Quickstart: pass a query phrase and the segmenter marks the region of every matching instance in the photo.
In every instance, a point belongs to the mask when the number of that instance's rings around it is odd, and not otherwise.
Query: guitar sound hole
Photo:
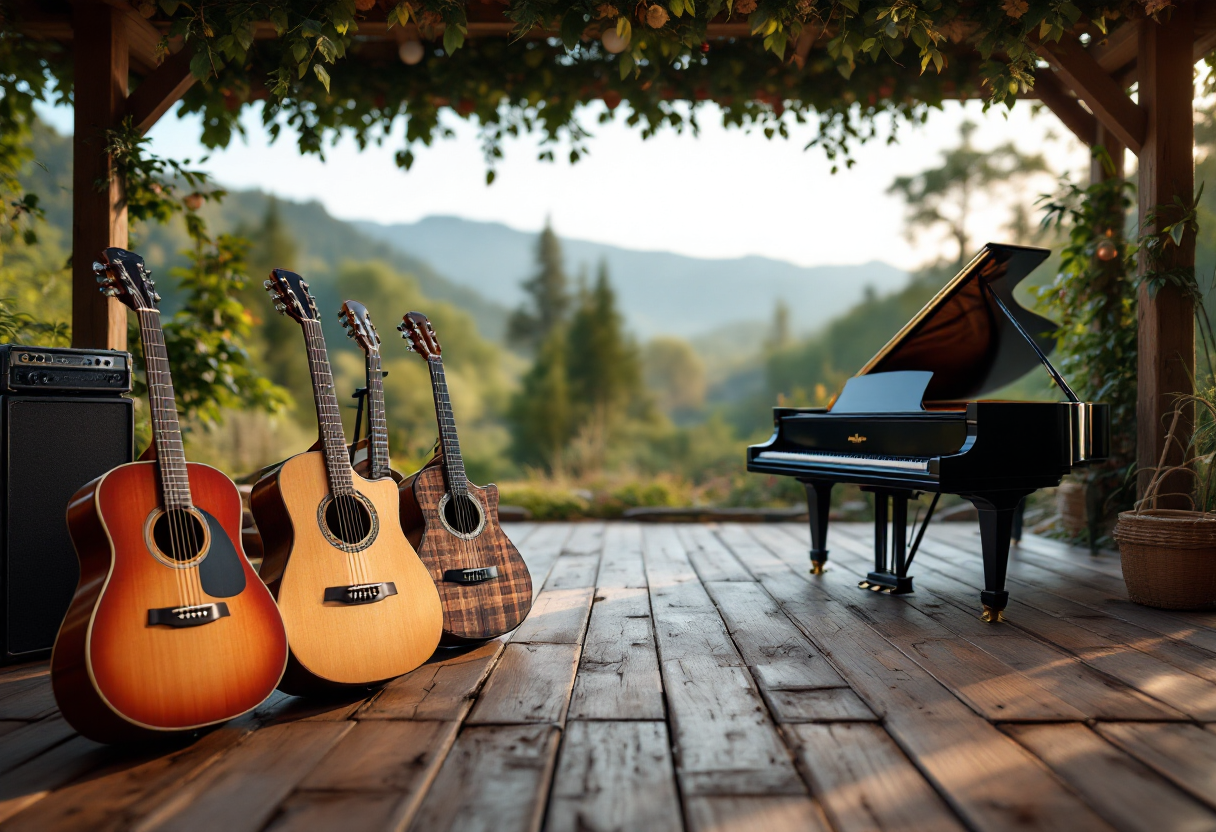
[[[352,495],[341,495],[334,498],[327,507],[325,513],[325,522],[331,535],[338,540],[349,545],[357,544],[367,538],[372,529],[372,518],[366,506]]]
[[[185,509],[172,509],[159,516],[153,525],[152,534],[155,545],[163,557],[171,561],[182,563],[191,561],[204,551],[206,532],[199,518]]]
[[[443,514],[446,524],[454,531],[460,534],[471,535],[477,532],[482,525],[482,512],[480,504],[475,500],[467,495],[450,495],[443,507]]]

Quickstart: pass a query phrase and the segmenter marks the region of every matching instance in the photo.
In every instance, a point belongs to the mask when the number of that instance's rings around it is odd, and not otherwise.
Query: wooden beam
[[[1095,143],[1101,125],[1096,118],[1082,107],[1078,100],[1069,93],[1051,70],[1041,70],[1035,77],[1034,91],[1037,96],[1077,138],[1087,146],[1092,147]]]
[[[176,54],[169,57],[153,72],[144,79],[127,101],[126,111],[141,134],[146,134],[157,121],[180,99],[196,80],[190,70],[190,62],[194,52],[189,49],[183,49]]]
[[[1096,183],[1111,179],[1123,179],[1125,175],[1125,153],[1126,149],[1122,142],[1098,122],[1093,147],[1102,146],[1109,155],[1113,163],[1114,171],[1108,174],[1105,168],[1097,158],[1091,158],[1090,182]]]
[[[1129,148],[1138,153],[1144,141],[1145,129],[1145,113],[1105,71],[1079,43],[1066,36],[1059,43],[1043,44],[1038,47],[1039,54],[1057,70],[1060,80],[1083,100],[1096,117]],[[1185,55],[1189,58],[1190,51],[1188,43]]]
[[[1139,45],[1140,101],[1147,115],[1145,139],[1139,158],[1139,210],[1142,233],[1154,231],[1146,219],[1156,206],[1170,205],[1176,197],[1189,204],[1194,190],[1193,64],[1191,47],[1194,41],[1194,6],[1186,2],[1174,8],[1169,20],[1142,26]],[[1141,495],[1154,468],[1158,465],[1165,443],[1165,434],[1179,394],[1192,393],[1195,362],[1193,303],[1174,285],[1165,285],[1152,297],[1142,289],[1138,306],[1138,449],[1139,487]],[[1188,232],[1179,247],[1167,249],[1167,268],[1195,269],[1195,238]],[[1160,492],[1187,495],[1193,490],[1193,481],[1183,475],[1169,479]],[[1191,508],[1185,496],[1167,497],[1158,505],[1163,508]],[[1189,408],[1178,438],[1184,447],[1190,440],[1192,426]],[[1184,452],[1174,447],[1166,457],[1167,466],[1184,462]],[[1150,266],[1142,255],[1140,267],[1143,274]]]
[[[72,226],[72,333],[73,347],[125,349],[127,314],[123,304],[100,295],[91,265],[103,248],[128,244],[127,213],[122,204],[122,186],[113,169],[113,161],[105,151],[105,131],[116,126],[126,107],[128,76],[127,18],[123,11],[103,3],[78,0],[73,6],[73,29],[90,33],[74,41],[73,221]]]
[[[1090,47],[1088,51],[1095,60],[1108,75],[1115,76],[1134,65],[1136,61],[1139,43],[1139,28],[1142,22],[1138,20],[1130,20]]]

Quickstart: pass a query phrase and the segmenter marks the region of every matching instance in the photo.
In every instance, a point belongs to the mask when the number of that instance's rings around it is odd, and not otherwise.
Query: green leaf
[[[294,58],[297,63],[303,62],[307,58],[309,51],[307,44],[301,40],[296,40],[292,46],[292,53]]]
[[[627,47],[631,39],[631,23],[627,17],[623,16],[617,18],[616,28],[616,32]]]
[[[696,14],[694,0],[683,0],[684,9],[690,16]]]
[[[211,74],[212,69],[207,50],[204,48],[194,54],[190,62],[190,69],[191,73],[196,79],[203,80],[207,79]]]
[[[452,55],[456,51],[463,46],[465,38],[465,34],[459,26],[449,25],[445,29],[443,38],[444,48],[448,55]]]
[[[299,63],[298,72],[298,79],[302,80],[304,76],[307,72],[309,64],[307,62]]]
[[[584,18],[584,10],[580,7],[574,7],[567,11],[561,22],[560,33],[563,44],[568,51],[573,51],[578,45],[586,25]]]
[[[394,24],[404,26],[408,23],[409,17],[409,6],[403,2],[397,5],[389,12],[387,20],[390,29]]]
[[[325,60],[330,63],[333,63],[337,56],[337,48],[333,41],[326,37],[320,37],[317,41],[317,48]]]
[[[635,71],[635,60],[632,52],[623,52],[619,58],[619,76],[622,81],[626,79]]]
[[[682,16],[684,12],[684,5],[683,0],[669,0],[668,7],[674,17],[678,18]]]
[[[496,172],[493,170],[486,170],[486,186],[491,185],[495,180],[496,176]]]
[[[314,73],[325,89],[327,93],[330,91],[330,77],[327,71],[320,62],[313,64]]]
[[[307,19],[301,25],[301,33],[304,37],[311,38],[315,38],[321,36],[323,32],[323,25],[318,21]]]
[[[859,4],[859,0],[840,0],[840,4],[854,14],[858,14]]]

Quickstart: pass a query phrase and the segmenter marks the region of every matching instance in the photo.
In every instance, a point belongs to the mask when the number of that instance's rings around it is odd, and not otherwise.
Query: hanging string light
[[[1105,237],[1097,244],[1095,252],[1097,259],[1104,262],[1108,262],[1116,258],[1119,254],[1118,246],[1114,239],[1114,233],[1113,229],[1107,229],[1105,233]]]

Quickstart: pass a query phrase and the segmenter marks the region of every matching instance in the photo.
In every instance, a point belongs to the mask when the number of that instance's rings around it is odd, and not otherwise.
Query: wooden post
[[[1189,204],[1194,192],[1193,60],[1194,4],[1183,2],[1171,10],[1169,19],[1158,23],[1147,21],[1140,28],[1138,65],[1140,106],[1148,113],[1145,139],[1139,157],[1139,209],[1142,233],[1150,231],[1144,219],[1158,205],[1169,205],[1176,196]],[[1162,454],[1169,418],[1179,393],[1192,393],[1195,362],[1193,304],[1175,287],[1166,285],[1152,298],[1142,289],[1139,300],[1138,420],[1138,486],[1141,495]],[[1195,235],[1187,234],[1180,247],[1169,249],[1170,266],[1194,269]],[[1189,478],[1180,476],[1162,485],[1161,493],[1190,494],[1193,485]],[[1166,497],[1157,504],[1163,508],[1191,508],[1185,496]],[[1184,445],[1189,442],[1193,421],[1184,417],[1180,439]],[[1166,458],[1167,464],[1176,465],[1183,461],[1183,452],[1174,448]],[[1149,269],[1143,257],[1140,266],[1142,273]]]
[[[1106,170],[1098,159],[1091,159],[1090,180],[1094,184],[1105,181],[1109,178],[1118,179],[1123,179],[1125,175],[1125,145],[1099,122],[1096,127],[1094,146],[1102,146],[1112,159],[1114,166],[1114,173],[1108,177]]]
[[[74,97],[72,271],[72,342],[75,347],[126,349],[127,314],[124,305],[100,294],[91,265],[105,247],[128,245],[127,213],[123,201],[122,184],[114,173],[112,159],[105,152],[105,131],[117,126],[125,112],[128,87],[128,48],[124,10],[96,0],[76,0],[73,5]]]

